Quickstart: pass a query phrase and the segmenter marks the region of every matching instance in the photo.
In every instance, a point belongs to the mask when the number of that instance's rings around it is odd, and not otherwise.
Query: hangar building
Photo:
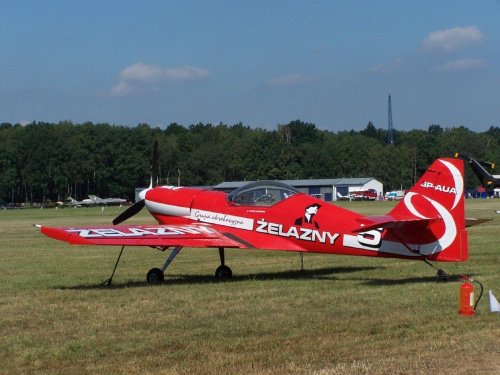
[[[340,178],[336,179],[318,179],[296,180],[281,180],[281,181],[294,187],[305,193],[326,201],[337,201],[338,193],[342,196],[346,196],[352,192],[373,189],[377,192],[377,196],[383,195],[383,184],[375,179],[373,178]],[[230,192],[252,181],[238,181],[236,182],[225,182],[215,186],[212,188],[215,190]]]

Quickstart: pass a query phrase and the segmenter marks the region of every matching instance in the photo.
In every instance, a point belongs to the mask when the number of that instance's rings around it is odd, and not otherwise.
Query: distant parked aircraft
[[[121,205],[127,202],[125,199],[119,198],[101,198],[94,195],[89,195],[89,198],[97,205]]]
[[[500,187],[500,175],[493,175],[488,172],[484,167],[495,169],[495,164],[488,162],[478,161],[473,158],[463,154],[456,153],[454,157],[467,161],[485,189],[488,194],[492,194],[494,188]]]
[[[351,201],[353,198],[352,194],[343,195],[339,192],[337,192],[337,200],[342,201],[342,200],[346,201],[347,200]]]
[[[81,201],[78,201],[71,197],[67,197],[65,202],[64,203],[65,206],[74,207],[90,206],[94,206],[96,204],[90,199],[85,199]]]

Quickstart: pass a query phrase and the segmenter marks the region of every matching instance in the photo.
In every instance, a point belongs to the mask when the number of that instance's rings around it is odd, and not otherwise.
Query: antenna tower
[[[388,100],[388,123],[387,140],[387,144],[393,144],[393,130],[392,111],[391,100],[391,96],[389,93]]]

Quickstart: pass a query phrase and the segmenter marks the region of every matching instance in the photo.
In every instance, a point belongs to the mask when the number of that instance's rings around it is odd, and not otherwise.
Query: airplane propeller
[[[117,225],[130,218],[140,212],[144,208],[145,204],[145,196],[147,191],[153,188],[153,183],[155,176],[157,167],[158,151],[158,141],[155,141],[154,146],[153,153],[152,168],[150,186],[139,194],[140,200],[135,203],[119,215],[112,221],[113,225]]]
[[[123,212],[119,215],[112,221],[113,225],[117,225],[128,219],[133,216],[139,212],[144,208],[145,204],[145,199],[141,199],[128,208]]]

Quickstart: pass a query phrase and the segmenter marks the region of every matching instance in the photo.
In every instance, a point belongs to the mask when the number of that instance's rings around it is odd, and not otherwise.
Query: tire
[[[164,274],[162,270],[158,268],[152,268],[147,274],[147,282],[152,284],[157,283],[163,282],[164,280]]]
[[[228,279],[232,277],[232,271],[229,267],[224,265],[223,267],[222,265],[217,268],[215,273],[215,277],[223,279]]]

